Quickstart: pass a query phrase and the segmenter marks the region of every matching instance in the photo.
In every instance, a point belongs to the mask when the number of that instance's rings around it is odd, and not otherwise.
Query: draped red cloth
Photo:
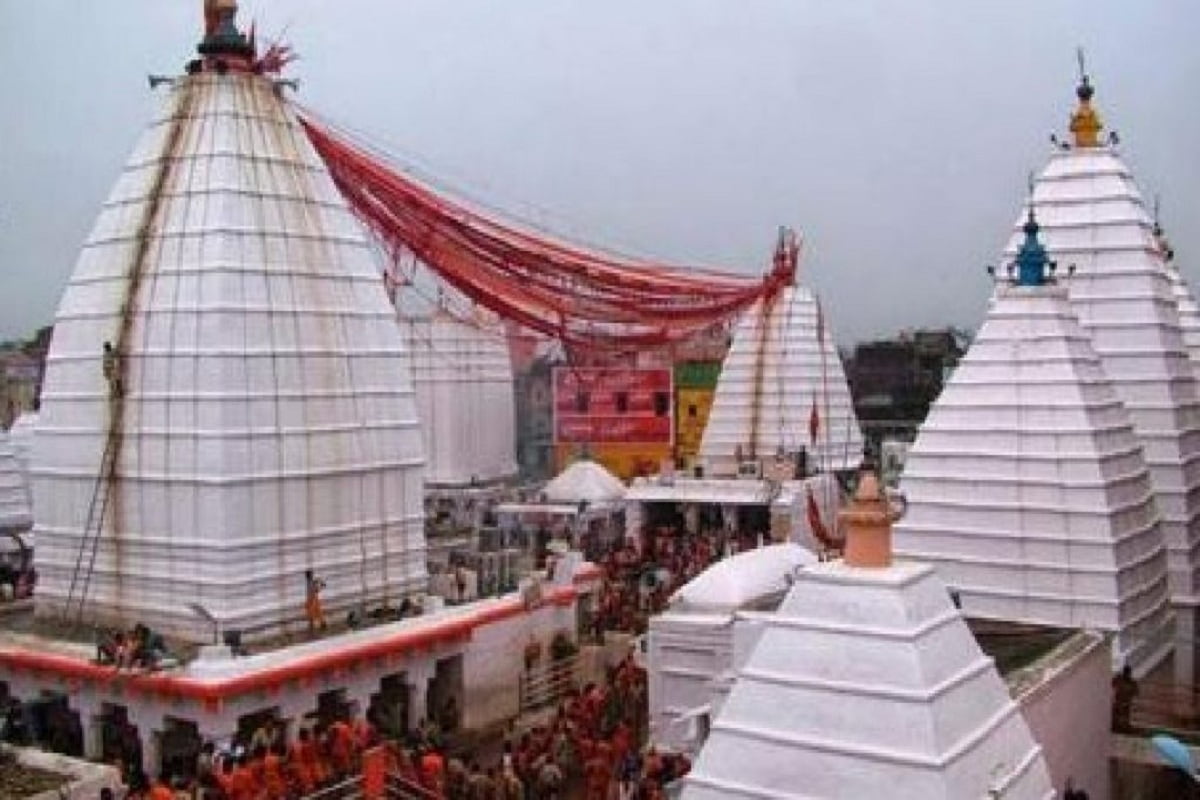
[[[359,218],[391,252],[409,252],[460,293],[509,321],[560,340],[566,345],[591,349],[657,346],[683,340],[733,316],[791,281],[793,272],[778,267],[765,277],[756,278],[699,268],[683,268],[607,254],[568,244],[509,224],[435,192],[386,163],[383,159],[303,112],[299,119],[339,190]]]

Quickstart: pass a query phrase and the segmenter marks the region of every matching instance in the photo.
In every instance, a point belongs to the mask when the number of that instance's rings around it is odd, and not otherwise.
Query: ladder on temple
[[[96,561],[99,543],[112,492],[113,478],[120,434],[119,427],[114,425],[109,427],[99,471],[94,482],[88,513],[74,567],[64,610],[64,619],[75,624],[81,622]],[[72,621],[72,608],[77,602],[77,607]]]

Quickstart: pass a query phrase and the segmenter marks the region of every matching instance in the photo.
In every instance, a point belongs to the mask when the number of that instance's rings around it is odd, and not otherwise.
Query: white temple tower
[[[892,562],[885,543],[888,514],[873,475],[865,473],[854,503],[843,513],[848,542],[846,561],[823,562],[797,571],[795,583],[777,612],[764,618],[762,634],[736,678],[690,774],[683,779],[683,800],[728,800],[732,798],[888,798],[892,800],[924,800],[1002,797],[1014,800],[1046,800],[1055,796],[1043,755],[990,658],[984,655],[931,566]],[[867,527],[874,541],[862,540]]]
[[[426,485],[442,487],[459,487],[490,484],[511,478],[517,473],[513,376],[507,345],[499,325],[467,316],[459,317],[440,306],[427,316],[401,316],[400,323],[407,345],[427,461]]]
[[[199,59],[169,85],[161,111],[149,126],[100,212],[59,306],[42,395],[35,491],[39,613],[127,625],[137,620],[174,635],[205,641],[214,631],[193,608],[201,608],[227,629],[258,635],[303,615],[306,569],[327,583],[324,601],[330,612],[424,590],[426,579],[422,511],[423,455],[407,356],[367,243],[274,80],[257,69],[252,46],[234,27],[235,2],[215,2]],[[105,360],[101,344],[110,344],[115,355]]]
[[[821,306],[812,291],[795,283],[797,247],[782,235],[775,255],[777,275],[785,281],[776,294],[755,304],[743,315],[735,330],[732,345],[723,365],[710,414],[700,445],[699,457],[710,465],[745,460],[773,459],[779,451],[792,455],[804,449],[811,469],[839,470],[856,467],[861,462],[863,442],[843,368]]]
[[[26,480],[9,433],[0,429],[0,531],[22,532],[29,529],[32,519]]]
[[[1180,316],[1154,232],[1155,225],[1112,137],[1101,138],[1102,124],[1091,103],[1094,91],[1085,74],[1077,91],[1079,105],[1071,118],[1072,141],[1059,146],[1035,182],[1030,202],[1036,209],[1046,248],[1062,267],[1077,270],[1069,283],[1069,299],[1131,419],[1149,467],[1168,552],[1170,589],[1178,623],[1177,674],[1189,677],[1197,632],[1196,612],[1200,559],[1200,397],[1181,331]],[[1005,251],[1009,258],[1016,254],[1024,238],[1018,228]]]
[[[1140,676],[1168,654],[1171,636],[1165,547],[1148,469],[1128,416],[1067,299],[1067,289],[1048,275],[1046,254],[1038,239],[1039,226],[1031,214],[1024,227],[1025,240],[1017,257],[1015,280],[1001,279],[986,318],[971,347],[930,412],[909,452],[900,488],[907,499],[907,514],[895,527],[896,552],[903,556],[935,565],[940,578],[955,591],[965,616],[1112,631],[1114,669],[1129,664]]]

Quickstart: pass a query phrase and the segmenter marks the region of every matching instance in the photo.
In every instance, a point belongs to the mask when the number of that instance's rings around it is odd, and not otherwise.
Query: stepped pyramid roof
[[[23,530],[30,527],[32,520],[26,481],[9,433],[0,429],[0,530]]]
[[[1059,146],[1035,181],[1029,202],[1036,210],[1045,248],[1065,268],[1076,268],[1068,285],[1070,301],[1121,401],[1128,410],[1149,467],[1167,544],[1172,597],[1191,598],[1197,594],[1200,562],[1200,395],[1182,335],[1179,310],[1154,232],[1155,227],[1129,169],[1116,148],[1115,139],[1102,137],[1099,118],[1091,104],[1094,91],[1085,75],[1077,92],[1081,104],[1072,117],[1073,142]],[[1014,257],[1024,239],[1019,223],[1004,253]]]
[[[1114,631],[1114,665],[1130,664],[1141,673],[1165,655],[1170,632],[1165,549],[1149,473],[1129,417],[1067,299],[1067,289],[1048,278],[1045,253],[1038,241],[1038,226],[1031,216],[1025,226],[1026,240],[1017,258],[1017,283],[1001,282],[972,346],[930,412],[909,452],[901,484],[909,510],[895,528],[897,553],[936,565],[939,576],[957,593],[966,616]]]
[[[496,324],[465,315],[460,318],[441,308],[428,315],[402,317],[400,323],[407,345],[427,461],[426,481],[430,484],[459,486],[503,480],[517,474],[512,366],[502,329]]]
[[[81,614],[90,621],[126,626],[137,620],[169,634],[206,642],[213,628],[191,608],[201,606],[228,630],[265,631],[301,613],[307,569],[327,583],[323,598],[329,613],[426,587],[422,508],[423,454],[407,355],[370,248],[283,95],[285,88],[253,62],[253,49],[234,25],[235,3],[223,2],[187,74],[169,82],[161,106],[105,201],[60,302],[47,364],[38,432],[37,537],[38,613],[52,615],[77,610],[81,591],[71,591],[79,563],[89,589]],[[105,516],[89,514],[95,496]],[[115,356],[106,360],[101,343],[109,343]],[[94,570],[87,564],[94,543]]]
[[[981,798],[998,789],[1003,797],[1023,800],[1054,797],[1043,754],[989,657],[985,657],[932,566],[891,562],[884,539],[849,546],[861,559],[820,563],[797,571],[794,585],[775,614],[763,617],[764,631],[741,669],[682,788],[683,799],[884,797],[906,800]],[[859,519],[877,516],[878,484],[865,476],[851,513]],[[873,523],[872,535],[887,535],[885,523]],[[851,523],[847,535],[852,541],[859,534]]]
[[[864,445],[844,372],[821,304],[809,288],[794,284],[794,266],[788,283],[774,295],[753,305],[736,325],[731,348],[723,364],[699,453],[701,459],[712,461],[733,461],[739,453],[743,458],[773,458],[778,451],[793,453],[805,447],[811,463],[827,469],[844,469],[858,466]],[[817,427],[815,440],[810,433],[815,409]],[[786,241],[781,238],[777,261],[785,251]]]
[[[1157,223],[1155,229],[1156,240],[1165,265],[1172,295],[1176,302],[1183,339],[1194,372],[1200,381],[1200,308],[1178,265],[1174,259],[1174,253]]]

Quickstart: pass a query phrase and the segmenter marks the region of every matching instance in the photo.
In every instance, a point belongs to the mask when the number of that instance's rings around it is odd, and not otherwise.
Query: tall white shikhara
[[[396,599],[426,586],[422,509],[423,453],[407,353],[364,237],[273,80],[250,71],[206,68],[174,81],[160,113],[145,133],[100,212],[58,309],[42,397],[35,490],[39,614],[60,613],[90,532],[85,530],[109,431],[115,427],[116,464],[105,481],[111,492],[97,547],[83,614],[87,620],[127,624],[136,621],[194,640],[212,637],[212,627],[188,607],[196,603],[228,628],[262,632],[303,614],[306,568],[326,582],[325,604],[332,609]],[[101,362],[104,341],[118,349],[121,397],[114,401]]]
[[[1197,594],[1200,559],[1200,394],[1184,341],[1179,310],[1151,219],[1129,169],[1112,145],[1099,143],[1057,151],[1035,182],[1030,200],[1037,212],[1047,249],[1063,270],[1074,266],[1074,274],[1067,283],[1070,301],[1121,401],[1127,408],[1147,462],[1167,546],[1171,594],[1185,629],[1181,642],[1196,638],[1189,617]],[[1019,246],[1019,232],[1013,236],[1005,252],[1012,256]]]

